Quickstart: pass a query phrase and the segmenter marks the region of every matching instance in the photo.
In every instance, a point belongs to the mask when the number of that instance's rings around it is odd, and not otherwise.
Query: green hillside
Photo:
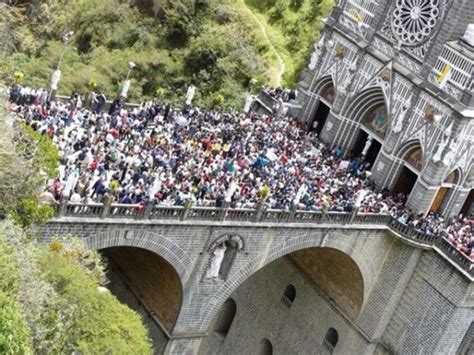
[[[313,44],[319,38],[319,33],[323,26],[321,19],[328,16],[334,4],[334,0],[242,0],[261,22],[265,24],[269,38],[282,58],[285,66],[285,70],[282,79],[282,84],[286,86],[293,87],[297,82],[301,71],[307,64],[309,60],[310,54],[313,50]]]
[[[105,93],[109,98],[117,95],[128,69],[126,64],[131,60],[138,65],[132,72],[132,84],[129,100],[157,97],[174,102],[182,102],[187,86],[193,84],[198,88],[196,100],[199,104],[210,105],[218,94],[224,96],[226,106],[240,105],[245,93],[261,84],[294,86],[300,70],[305,64],[309,53],[321,27],[320,20],[331,8],[332,0],[281,0],[275,1],[245,0],[57,0],[19,0],[15,6],[1,4],[0,19],[2,78],[11,82],[15,80],[37,87],[47,87],[63,50],[61,35],[72,30],[74,34],[64,54],[59,92],[67,95],[74,91],[87,92],[93,89]]]

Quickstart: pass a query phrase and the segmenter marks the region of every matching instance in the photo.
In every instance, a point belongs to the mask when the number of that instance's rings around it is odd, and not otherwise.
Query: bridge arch
[[[321,133],[325,125],[330,112],[332,106],[336,96],[335,85],[332,76],[325,76],[318,81],[314,87],[313,91],[319,98],[316,105],[312,110],[311,116],[308,122],[308,126],[309,130],[314,132],[317,134]]]
[[[192,262],[188,255],[176,244],[169,239],[157,233],[149,232],[140,232],[138,237],[134,231],[115,230],[111,230],[106,232],[100,233],[84,238],[84,244],[86,249],[99,250],[114,247],[135,247],[145,249],[154,253],[166,260],[176,271],[183,284],[189,277],[192,266]]]
[[[276,260],[294,253],[317,249],[339,254],[347,259],[347,263],[353,265],[357,270],[360,283],[360,302],[353,313],[347,315],[351,318],[356,318],[363,306],[374,278],[376,271],[370,261],[370,256],[356,249],[350,241],[346,241],[343,234],[337,233],[326,240],[328,234],[323,237],[309,236],[305,236],[287,239],[278,243],[271,247],[264,260],[257,257],[252,260],[226,281],[203,308],[201,315],[201,330],[206,331],[212,322],[222,305],[231,294],[241,285],[253,275]]]
[[[138,305],[144,306],[147,311],[153,318],[165,335],[171,334],[177,322],[187,295],[184,288],[185,280],[189,279],[189,273],[192,266],[191,261],[185,252],[177,245],[168,239],[155,233],[114,230],[96,234],[83,239],[86,248],[100,251],[109,261],[108,273],[111,290],[120,300],[134,308],[138,300]]]

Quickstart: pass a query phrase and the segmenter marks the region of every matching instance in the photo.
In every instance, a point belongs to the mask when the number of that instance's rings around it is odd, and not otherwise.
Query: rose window
[[[392,29],[396,37],[400,39],[405,45],[416,45],[425,39],[430,36],[435,26],[440,12],[439,7],[439,0],[396,0],[395,8],[393,13],[392,24]]]

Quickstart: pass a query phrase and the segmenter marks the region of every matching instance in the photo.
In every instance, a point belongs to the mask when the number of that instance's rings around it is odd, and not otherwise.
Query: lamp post
[[[129,68],[124,82],[122,88],[122,90],[120,96],[124,97],[125,98],[127,97],[131,82],[131,80],[129,79],[132,69],[136,67],[136,64],[133,62],[129,62],[128,64],[128,68]]]
[[[64,45],[63,48],[56,70],[53,73],[51,79],[51,88],[49,97],[50,101],[54,100],[58,86],[61,76],[60,66],[61,66],[67,47],[67,45],[70,39],[74,34],[74,32],[73,31],[69,31],[63,35],[61,39]]]

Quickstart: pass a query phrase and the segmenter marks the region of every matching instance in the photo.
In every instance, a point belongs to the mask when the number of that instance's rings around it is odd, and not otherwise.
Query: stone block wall
[[[212,348],[230,352],[238,342],[243,342],[242,351],[258,345],[264,337],[287,353],[297,346],[301,353],[319,348],[329,327],[335,327],[341,336],[337,347],[346,353],[353,349],[363,350],[367,354],[388,352],[450,353],[459,345],[474,317],[473,311],[472,286],[467,278],[436,253],[405,242],[391,234],[384,226],[274,223],[185,221],[158,221],[123,219],[92,219],[65,217],[38,228],[45,242],[56,236],[75,235],[83,238],[88,247],[99,250],[116,247],[142,248],[155,253],[172,265],[181,280],[183,301],[165,353],[170,354],[194,354],[206,344]],[[338,280],[344,280],[344,275],[338,275],[336,266],[333,274],[320,270],[320,263],[309,260],[305,252],[297,252],[317,247],[320,251],[333,249],[351,258],[362,276],[363,284],[362,306],[357,315],[346,311],[352,307],[339,306],[344,300],[355,299],[349,289],[331,296],[331,292],[324,292],[325,287]],[[220,281],[206,279],[205,275],[212,258],[210,247],[215,241],[227,235],[237,236],[242,241],[242,249],[237,252],[226,278]],[[237,301],[236,324],[246,324],[231,329],[224,342],[213,335],[211,323],[229,296]],[[282,293],[290,282],[297,290],[296,303],[289,310],[281,301]],[[286,256],[294,252],[300,256],[296,262]]]
[[[323,343],[327,330],[331,327],[338,331],[339,339],[333,354],[363,353],[367,347],[367,341],[352,327],[351,323],[338,312],[335,307],[296,266],[288,258],[282,258],[268,266],[264,271],[256,274],[244,283],[232,296],[237,305],[237,312],[229,332],[225,338],[211,332],[207,343],[203,343],[200,354],[257,354],[260,342],[264,339],[268,339],[272,344],[274,354],[321,354],[326,352]],[[293,284],[296,289],[296,297],[290,309],[281,300],[284,290],[288,284]]]

